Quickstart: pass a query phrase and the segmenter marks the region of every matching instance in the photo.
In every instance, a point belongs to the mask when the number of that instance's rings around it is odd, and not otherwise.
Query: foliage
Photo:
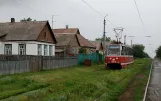
[[[156,51],[156,57],[161,59],[161,46],[159,46]]]
[[[133,53],[134,57],[139,58],[148,58],[150,56],[148,54],[144,52],[145,46],[144,46],[140,44],[135,44],[137,45],[133,45]]]
[[[33,18],[32,20],[29,16],[29,18],[24,18],[21,20],[19,21],[33,21]],[[35,19],[34,21],[36,21]]]
[[[137,59],[133,65],[129,65],[128,68],[114,71],[115,70],[105,70],[103,64],[102,66],[98,65],[94,65],[90,67],[75,66],[67,68],[63,68],[54,70],[44,71],[36,73],[32,73],[16,74],[8,77],[14,78],[15,77],[21,77],[21,79],[25,78],[42,83],[50,83],[50,86],[46,87],[47,88],[42,88],[35,90],[26,91],[26,93],[21,94],[17,94],[17,96],[13,96],[13,98],[11,94],[9,98],[4,101],[19,101],[19,99],[23,101],[75,101],[92,101],[96,100],[103,101],[116,101],[120,95],[121,93],[125,91],[127,87],[129,82],[133,79],[133,77],[143,69],[149,61],[148,59]],[[16,91],[11,89],[6,89],[6,94],[10,91]],[[14,86],[16,87],[20,86],[19,85],[19,83],[14,84],[18,86]],[[7,82],[6,86],[10,84],[8,83]],[[17,80],[14,81],[17,82]],[[1,83],[0,86],[2,85]],[[26,85],[25,88],[27,87]]]
[[[107,42],[111,41],[111,38],[110,37],[106,37],[105,40]],[[94,40],[98,41],[99,40],[103,41],[103,38],[97,38]]]
[[[86,48],[82,48],[82,46],[79,50],[79,53],[83,54],[87,54],[87,49]]]

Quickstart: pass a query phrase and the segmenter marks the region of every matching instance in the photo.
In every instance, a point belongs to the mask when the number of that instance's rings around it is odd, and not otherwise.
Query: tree
[[[133,46],[133,53],[134,57],[139,58],[149,58],[149,55],[148,54],[144,52],[145,46],[138,44],[134,45]]]
[[[144,57],[146,58],[150,58],[150,56],[146,53],[144,51]]]
[[[110,37],[106,37],[105,40],[107,42],[111,41],[111,38]],[[99,40],[103,41],[103,38],[97,38],[94,40],[98,41]]]
[[[87,54],[87,49],[86,48],[82,48],[82,46],[79,50],[79,53],[83,54]]]
[[[24,18],[21,20],[19,21],[33,21],[30,17],[28,18]],[[34,21],[36,21],[35,19]]]
[[[161,46],[159,46],[156,51],[156,57],[161,59]]]

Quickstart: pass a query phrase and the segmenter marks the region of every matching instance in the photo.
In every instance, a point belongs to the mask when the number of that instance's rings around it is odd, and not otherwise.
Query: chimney
[[[11,23],[14,23],[15,22],[15,18],[11,18]]]
[[[69,27],[69,25],[66,25],[66,29],[70,28]]]

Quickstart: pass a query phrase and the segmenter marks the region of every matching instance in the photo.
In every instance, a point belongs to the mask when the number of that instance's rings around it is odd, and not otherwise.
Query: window
[[[5,44],[4,51],[5,54],[10,55],[12,54],[12,44]]]
[[[26,55],[26,44],[19,44],[19,55]]]
[[[47,56],[48,54],[48,52],[47,45],[44,45],[44,55]]]
[[[53,46],[51,45],[49,45],[49,55],[52,56],[53,54]]]
[[[40,44],[38,44],[38,55],[42,55],[42,45]]]
[[[72,48],[72,53],[75,54],[76,52],[75,48]]]

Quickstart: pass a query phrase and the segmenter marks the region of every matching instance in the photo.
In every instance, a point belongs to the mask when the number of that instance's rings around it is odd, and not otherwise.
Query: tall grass
[[[128,68],[120,70],[105,70],[103,66],[97,65],[90,67],[77,66],[69,68],[60,69],[49,71],[45,71],[37,73],[30,73],[13,75],[12,77],[20,77],[20,79],[13,81],[20,82],[25,78],[28,80],[32,80],[31,85],[35,83],[36,85],[47,84],[51,84],[47,88],[38,89],[42,87],[39,86],[34,90],[35,87],[32,88],[34,91],[30,91],[32,86],[26,87],[28,87],[24,94],[17,94],[17,96],[6,99],[8,101],[14,101],[23,100],[21,99],[28,101],[58,101],[92,101],[96,100],[101,101],[115,101],[118,99],[119,95],[123,93],[125,91],[128,84],[136,74],[140,72],[146,65],[149,61],[149,59],[137,59],[133,65],[129,65]],[[22,85],[20,85],[20,89],[24,87],[22,86],[28,84],[27,80],[26,83]],[[8,90],[4,90],[3,93],[8,92]],[[8,87],[10,87],[10,85],[8,82]],[[15,86],[18,85],[15,82]],[[6,96],[9,97],[10,95]],[[29,84],[30,86],[30,81]]]
[[[48,86],[48,84],[37,82],[33,80],[25,78],[21,79],[16,77],[7,76],[0,79],[0,99],[2,99],[12,96],[20,94],[25,92],[30,91],[41,88]]]

